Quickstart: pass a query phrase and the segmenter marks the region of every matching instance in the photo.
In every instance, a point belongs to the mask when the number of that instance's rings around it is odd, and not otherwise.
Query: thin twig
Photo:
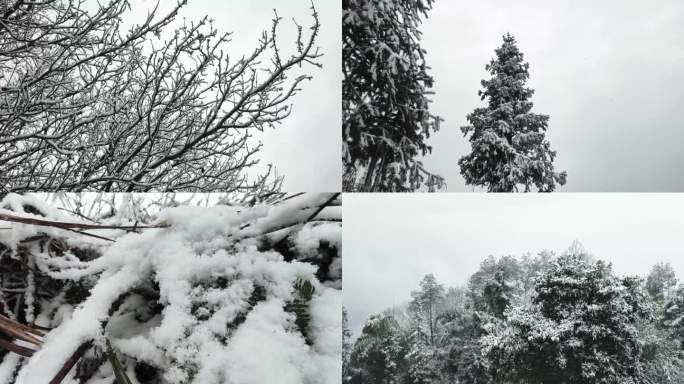
[[[3,221],[15,222],[40,226],[46,226],[64,229],[119,229],[123,230],[153,228],[163,228],[170,226],[167,224],[163,224],[143,226],[138,225],[134,226],[101,225],[97,224],[76,223],[55,221],[31,218],[17,216],[9,214],[0,214],[0,220]]]

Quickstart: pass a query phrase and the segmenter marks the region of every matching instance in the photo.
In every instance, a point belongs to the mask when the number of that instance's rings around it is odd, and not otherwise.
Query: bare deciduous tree
[[[295,66],[310,65],[320,66],[316,39],[320,26],[316,9],[311,5],[313,24],[307,37],[299,24],[295,54],[283,55],[276,39],[281,18],[275,13],[271,29],[265,30],[252,54],[237,58],[230,57],[224,52],[231,38],[231,33],[219,33],[208,16],[197,22],[184,22],[177,27],[172,23],[187,0],[180,0],[168,14],[160,15],[156,6],[141,23],[122,33],[122,23],[130,8],[130,0],[113,0],[88,12],[84,0],[11,0],[0,3],[0,191],[55,190],[149,191],[154,190],[235,191],[278,190],[282,179],[269,170],[251,180],[245,171],[259,163],[256,155],[262,146],[250,140],[255,130],[273,127],[289,115],[291,108],[288,101],[309,76],[302,75],[289,79],[287,75]]]

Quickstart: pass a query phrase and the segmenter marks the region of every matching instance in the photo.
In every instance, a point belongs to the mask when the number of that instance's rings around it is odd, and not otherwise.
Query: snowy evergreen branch
[[[438,131],[440,119],[429,112],[428,90],[433,84],[433,79],[427,72],[425,52],[419,44],[420,36],[419,25],[432,7],[433,1],[349,0],[344,0],[342,11],[343,37],[343,125],[343,191],[414,191],[422,188],[433,191],[444,187],[444,179],[427,171],[418,158],[431,152],[431,147],[425,143],[431,132]]]
[[[0,352],[0,379],[26,384],[74,381],[93,383],[115,379],[117,369],[107,362],[107,339],[115,350],[123,374],[140,383],[224,383],[228,377],[239,383],[271,383],[278,377],[289,383],[336,383],[340,378],[341,242],[341,221],[316,221],[317,216],[341,219],[339,194],[307,194],[283,199],[278,203],[258,203],[251,207],[239,205],[177,206],[160,210],[153,221],[164,226],[151,225],[139,233],[119,229],[137,217],[131,209],[117,210],[116,216],[100,218],[101,225],[85,224],[115,240],[113,244],[75,235],[59,227],[36,225],[26,220],[10,222],[11,229],[0,234],[0,314],[9,320],[0,323],[0,341],[8,332],[11,345],[24,348],[18,330],[37,329],[39,343],[31,353]],[[11,194],[0,202],[0,214],[31,218],[51,222],[76,224],[80,219],[34,197]],[[287,229],[287,237],[275,246],[266,246],[263,238],[275,228]],[[149,197],[168,202],[162,194]]]

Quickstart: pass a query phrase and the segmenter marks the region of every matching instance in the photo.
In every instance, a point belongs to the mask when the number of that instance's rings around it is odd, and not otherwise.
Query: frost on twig
[[[304,65],[320,66],[317,38],[320,27],[317,11],[311,6],[311,25],[308,31],[300,31],[291,53],[279,46],[280,18],[276,15],[270,28],[266,28],[252,51],[243,56],[228,55],[232,34],[221,32],[208,17],[193,22],[176,20],[187,0],[181,0],[165,15],[155,8],[143,22],[125,32],[121,25],[129,16],[130,0],[111,0],[88,11],[84,1],[44,0],[40,1],[14,0],[0,10],[0,192],[20,192],[41,190],[160,191],[180,191],[269,192],[280,188],[282,180],[269,166],[263,174],[253,177],[246,176],[259,162],[257,155],[262,146],[251,138],[258,131],[275,127],[291,114],[291,99],[310,76],[305,74],[292,75],[292,70]]]

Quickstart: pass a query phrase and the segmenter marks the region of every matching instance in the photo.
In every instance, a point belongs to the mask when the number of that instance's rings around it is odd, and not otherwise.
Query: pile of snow
[[[115,240],[111,242],[56,228],[5,222],[7,229],[0,231],[0,251],[4,249],[3,258],[25,261],[34,268],[27,272],[22,308],[17,314],[0,300],[0,308],[5,316],[51,329],[40,348],[29,359],[7,352],[0,364],[0,383],[44,384],[50,381],[79,346],[90,342],[94,343],[63,382],[113,383],[114,374],[104,355],[105,340],[109,340],[121,359],[130,378],[140,383],[254,384],[259,383],[339,383],[341,375],[341,206],[319,208],[334,198],[329,194],[302,196],[271,205],[196,207],[176,207],[163,210],[156,222],[165,226],[130,232],[115,229],[87,231]],[[0,204],[0,212],[55,221],[83,222],[30,196],[8,195]],[[55,240],[67,246],[56,249]]]

